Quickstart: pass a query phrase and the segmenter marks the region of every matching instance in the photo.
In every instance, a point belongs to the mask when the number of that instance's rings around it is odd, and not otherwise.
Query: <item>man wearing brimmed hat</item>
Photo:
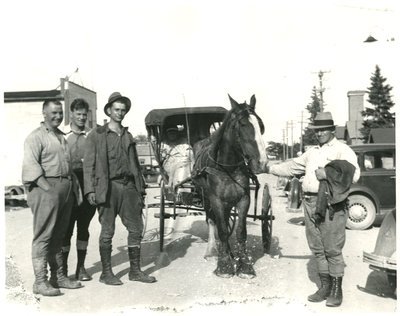
[[[144,273],[140,268],[140,249],[143,227],[142,216],[143,198],[145,194],[145,186],[138,159],[135,143],[127,128],[122,126],[122,121],[131,108],[131,101],[117,92],[113,92],[104,108],[105,114],[110,117],[110,122],[95,129],[87,136],[83,165],[84,173],[84,190],[89,203],[98,206],[99,219],[101,226],[101,231],[99,239],[99,248],[102,265],[102,273],[99,281],[109,285],[121,285],[122,281],[113,274],[111,267],[112,237],[115,231],[115,219],[118,214],[128,231],[127,245],[130,264],[129,280],[149,283],[156,282],[155,278]]]
[[[317,114],[312,124],[307,127],[314,131],[320,145],[311,148],[299,157],[269,167],[269,173],[279,176],[305,175],[302,183],[303,196],[302,207],[304,211],[306,236],[308,244],[316,259],[321,285],[317,292],[309,296],[308,300],[312,302],[321,302],[326,299],[326,306],[339,306],[342,301],[342,281],[344,273],[344,262],[342,252],[345,241],[345,227],[348,216],[347,195],[341,196],[343,200],[333,205],[321,204],[321,189],[331,178],[331,166],[335,164],[344,170],[343,175],[347,173],[349,185],[345,188],[347,193],[351,183],[359,180],[360,172],[356,155],[349,146],[338,141],[335,136],[335,126],[330,112],[323,112]],[[324,216],[318,217],[322,205]]]

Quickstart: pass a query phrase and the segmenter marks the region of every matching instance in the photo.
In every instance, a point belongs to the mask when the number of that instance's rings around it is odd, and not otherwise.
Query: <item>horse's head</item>
[[[238,146],[252,171],[257,174],[264,172],[267,161],[266,149],[261,135],[264,133],[264,125],[260,117],[255,113],[255,107],[256,99],[254,95],[251,97],[250,104],[244,103],[240,104],[238,103],[228,95],[231,103],[232,109],[231,113],[234,124],[233,128],[236,134]]]

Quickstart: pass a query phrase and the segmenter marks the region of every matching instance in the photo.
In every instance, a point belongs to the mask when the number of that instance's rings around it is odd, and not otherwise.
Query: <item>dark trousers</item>
[[[336,211],[332,220],[329,217],[329,212],[327,209],[325,220],[320,223],[316,223],[312,216],[316,210],[317,197],[315,196],[303,197],[302,206],[304,210],[306,235],[309,247],[316,259],[319,273],[329,274],[334,277],[340,277],[344,275],[344,269],[345,265],[342,252],[345,242],[346,221],[348,217],[348,213],[345,208],[345,204],[343,204],[343,210]]]
[[[76,199],[75,199],[71,214],[70,220],[63,244],[63,250],[69,251],[71,244],[71,240],[76,222],[77,234],[77,242],[76,240],[77,249],[82,250],[86,250],[88,245],[89,235],[89,226],[92,219],[96,211],[96,206],[92,206],[87,200],[85,196],[81,205],[77,205]],[[83,189],[83,171],[74,171],[79,181],[82,191]]]
[[[128,231],[127,245],[131,247],[134,246],[139,246],[142,238],[143,227],[142,210],[143,205],[141,196],[136,189],[135,184],[129,181],[127,183],[116,180],[114,181],[110,181],[107,197],[107,201],[98,208],[99,217],[99,221],[101,225],[101,231],[99,239],[99,247],[107,247],[111,246],[115,230],[115,219],[118,214],[123,224]]]
[[[47,192],[36,186],[32,188],[27,195],[27,202],[33,213],[33,230],[32,253],[32,258],[38,258],[45,257],[49,254],[54,254],[60,251],[66,232],[70,218],[73,201],[73,197],[72,184],[71,180],[64,178],[46,178],[51,187]]]

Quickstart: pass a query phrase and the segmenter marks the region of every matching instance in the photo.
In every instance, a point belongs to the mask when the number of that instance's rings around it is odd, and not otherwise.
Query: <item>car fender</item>
[[[349,195],[359,194],[364,195],[371,199],[375,205],[377,214],[381,213],[380,212],[380,202],[378,196],[369,188],[365,186],[356,183],[352,185],[349,192]]]

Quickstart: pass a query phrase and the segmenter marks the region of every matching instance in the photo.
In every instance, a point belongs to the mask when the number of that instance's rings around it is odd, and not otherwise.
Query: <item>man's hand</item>
[[[316,176],[319,181],[327,179],[326,178],[326,176],[325,169],[321,167],[319,167],[315,172]]]
[[[90,204],[94,206],[96,205],[96,202],[95,193],[88,193],[87,195],[87,199]]]
[[[51,189],[51,185],[50,184],[46,179],[44,176],[39,177],[36,181],[36,184],[43,190],[46,192],[47,192]]]

